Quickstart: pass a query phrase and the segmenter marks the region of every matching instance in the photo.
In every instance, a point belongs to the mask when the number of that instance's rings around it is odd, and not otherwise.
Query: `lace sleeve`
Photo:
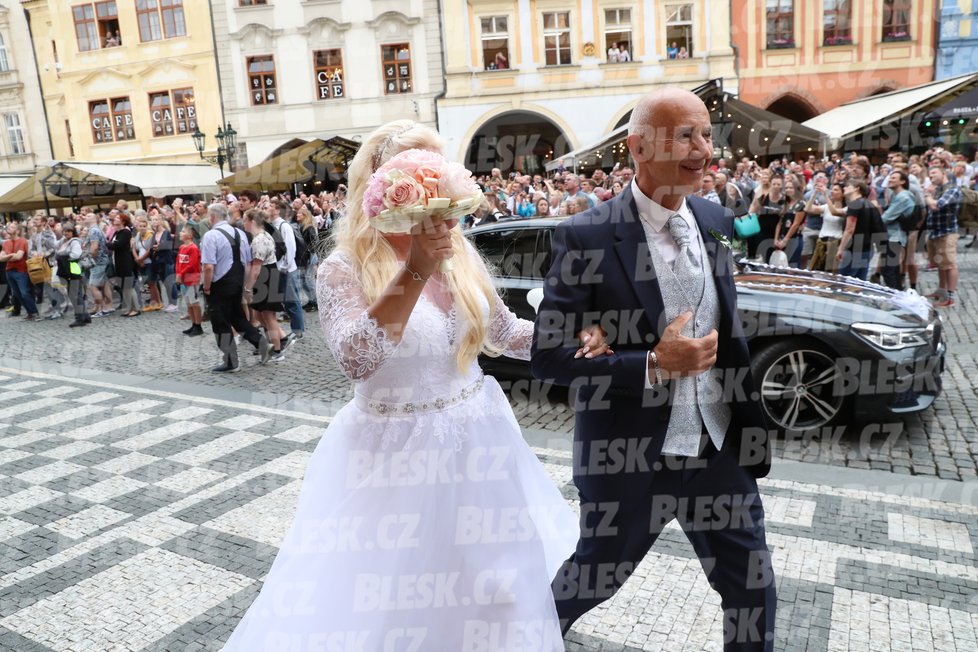
[[[340,254],[334,252],[319,267],[317,277],[317,294],[320,320],[330,352],[348,378],[354,381],[366,380],[393,355],[397,345],[391,341],[386,331],[367,313],[368,305],[348,260]]]
[[[496,299],[495,314],[489,326],[487,335],[490,343],[495,347],[503,351],[504,355],[521,360],[529,360],[534,326],[533,322],[518,318],[504,303],[497,294]]]

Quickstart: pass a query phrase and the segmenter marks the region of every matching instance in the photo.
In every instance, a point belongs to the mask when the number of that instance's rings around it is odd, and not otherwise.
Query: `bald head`
[[[687,90],[675,87],[668,87],[650,92],[641,98],[631,114],[628,126],[628,134],[644,135],[652,127],[660,122],[656,115],[664,111],[670,112],[701,109],[705,110],[705,106],[700,98],[695,94]]]
[[[699,190],[704,170],[713,158],[712,130],[709,112],[698,96],[686,90],[675,88],[663,88],[643,97],[633,111],[629,123],[628,148],[637,165],[637,183],[644,194],[669,210],[677,210],[685,196]]]

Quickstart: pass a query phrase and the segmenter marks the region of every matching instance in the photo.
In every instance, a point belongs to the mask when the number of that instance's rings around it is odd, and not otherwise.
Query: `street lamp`
[[[222,177],[224,176],[223,167],[226,161],[229,165],[229,171],[231,171],[231,165],[236,147],[236,133],[229,121],[224,129],[219,125],[216,136],[218,146],[216,156],[204,156],[206,134],[200,131],[199,126],[196,127],[192,137],[195,147],[199,154],[201,159],[217,163],[220,169]]]

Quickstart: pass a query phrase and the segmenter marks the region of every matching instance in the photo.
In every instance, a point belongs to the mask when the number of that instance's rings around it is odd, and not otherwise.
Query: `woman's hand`
[[[582,346],[575,354],[575,359],[583,357],[590,359],[600,355],[611,355],[614,353],[606,339],[606,332],[597,324],[586,327],[580,331],[579,336]]]
[[[454,256],[451,240],[451,229],[456,225],[457,220],[445,221],[436,217],[428,219],[422,224],[416,224],[411,231],[411,244],[407,264],[410,270],[418,273],[426,278],[431,276],[438,268],[441,262]]]

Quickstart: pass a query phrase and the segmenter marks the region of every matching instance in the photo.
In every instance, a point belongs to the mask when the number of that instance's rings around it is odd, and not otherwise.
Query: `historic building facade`
[[[47,131],[31,40],[23,10],[17,0],[0,0],[0,172],[24,172],[33,171],[35,164],[51,158],[50,140]]]
[[[945,0],[941,5],[940,34],[935,79],[944,79],[978,71],[978,0]]]
[[[223,121],[208,3],[173,0],[148,2],[121,0],[82,1],[46,0],[23,0],[23,7],[27,11],[55,159],[188,163],[201,161],[190,136],[198,126],[208,135],[206,148],[212,152],[216,147],[212,134]]]
[[[736,90],[728,1],[700,0],[657,2],[642,0],[441,0],[446,64],[446,93],[438,102],[439,128],[448,141],[448,153],[480,173],[495,167],[533,172],[541,170],[546,161],[595,141],[623,123],[641,96],[658,85],[672,84],[692,88],[712,78],[726,78],[728,90]]]
[[[337,134],[359,140],[379,125],[394,119],[409,118],[435,127],[434,99],[444,88],[438,1],[432,0],[213,0],[215,38],[227,118],[238,132],[239,152],[237,163],[255,165],[293,138],[313,139]]]
[[[732,37],[736,50],[741,99],[789,118],[802,122],[839,105],[859,98],[925,83],[933,79],[936,42],[935,0],[731,0]]]

